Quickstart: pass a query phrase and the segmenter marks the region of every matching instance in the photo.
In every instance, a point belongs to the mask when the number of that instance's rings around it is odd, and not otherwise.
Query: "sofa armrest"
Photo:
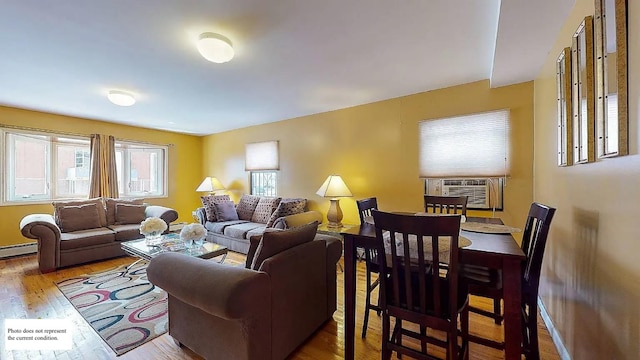
[[[206,215],[205,209],[204,207],[200,207],[196,209],[194,213],[198,220],[201,225],[205,225],[207,220]]]
[[[154,205],[150,205],[145,208],[145,215],[148,219],[148,217],[158,217],[165,221],[168,225],[172,222],[176,221],[178,218],[178,212],[173,209],[166,207]]]
[[[283,229],[288,229],[300,226],[316,221],[320,224],[322,221],[323,217],[321,213],[317,211],[312,210],[301,213],[281,217],[276,220],[273,225],[274,228]]]
[[[38,258],[39,268],[42,273],[50,272],[55,270],[59,263],[59,246],[61,234],[61,230],[57,225],[52,215],[48,214],[31,214],[24,217],[20,223],[20,227],[22,235],[28,238],[37,239],[38,243]]]
[[[223,319],[232,320],[247,318],[260,311],[264,311],[264,304],[257,306],[256,299],[261,299],[260,303],[266,303],[270,307],[271,292],[269,276],[265,273],[238,267],[221,264],[211,261],[176,253],[163,253],[152,259],[147,269],[148,279],[155,285],[163,289],[169,294],[183,302]]]

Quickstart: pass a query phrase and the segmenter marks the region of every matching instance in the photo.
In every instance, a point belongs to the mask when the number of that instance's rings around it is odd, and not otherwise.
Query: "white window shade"
[[[269,141],[265,142],[253,143],[246,144],[245,151],[245,170],[248,171],[275,170],[279,170],[279,164],[278,141]]]
[[[509,175],[509,110],[504,110],[447,118],[422,121],[419,125],[420,139],[420,146],[419,163],[420,177],[429,178],[474,177],[499,177]]]

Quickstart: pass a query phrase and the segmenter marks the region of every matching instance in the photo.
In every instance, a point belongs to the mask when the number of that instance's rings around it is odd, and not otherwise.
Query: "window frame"
[[[251,195],[261,196],[276,197],[278,196],[278,170],[261,170],[259,171],[249,171],[249,187]],[[272,176],[272,179],[274,183],[273,187],[274,191],[271,193],[262,192],[257,194],[254,190],[258,186],[254,184],[254,180],[255,182],[254,176],[264,176],[268,174]]]
[[[135,198],[139,197],[150,198],[164,198],[168,197],[168,164],[169,147],[165,145],[160,145],[124,140],[115,140],[116,154],[116,160],[118,157],[118,153],[122,153],[122,163],[116,165],[118,181],[118,190],[120,198]],[[149,150],[153,153],[157,153],[163,158],[155,162],[162,167],[155,171],[157,179],[162,182],[158,187],[159,190],[155,192],[135,191],[130,191],[131,177],[131,154],[139,150],[145,151]],[[118,173],[121,166],[123,174]]]
[[[90,152],[90,137],[86,136],[21,129],[0,127],[0,167],[3,171],[0,177],[0,205],[5,206],[31,204],[44,204],[59,200],[87,198],[89,193],[85,195],[64,194],[60,195],[57,172],[59,163],[59,157],[58,144],[71,146],[76,145]],[[15,139],[9,139],[14,136],[26,138],[32,137],[37,141],[41,141],[45,144],[44,165],[45,192],[27,197],[18,197],[15,193],[16,173],[15,164],[16,159],[12,155],[15,148]],[[74,157],[74,165],[76,164]]]

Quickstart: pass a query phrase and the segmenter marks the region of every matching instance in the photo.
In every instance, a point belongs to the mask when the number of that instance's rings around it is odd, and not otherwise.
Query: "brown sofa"
[[[286,231],[269,231],[262,237],[256,237],[260,242],[253,241],[245,267],[228,265],[174,253],[164,253],[153,259],[147,269],[149,281],[168,292],[169,322],[169,334],[176,340],[207,359],[246,359],[273,360],[284,359],[327,321],[331,319],[336,307],[336,265],[342,253],[342,242],[336,237],[315,237],[315,228],[304,230],[307,225]],[[301,236],[308,240],[273,254],[265,254],[259,244],[265,240],[280,241],[282,233],[284,237],[298,236],[298,232],[306,233]],[[264,255],[271,255],[262,261]]]
[[[54,214],[30,214],[23,218],[20,224],[21,231],[24,237],[38,240],[38,258],[39,268],[42,273],[50,272],[62,267],[126,255],[121,248],[121,242],[144,237],[139,232],[140,222],[146,218],[154,216],[162,219],[168,224],[178,218],[177,212],[170,208],[159,206],[148,206],[143,203],[143,199],[111,199],[95,198],[86,200],[62,202],[54,202]]]

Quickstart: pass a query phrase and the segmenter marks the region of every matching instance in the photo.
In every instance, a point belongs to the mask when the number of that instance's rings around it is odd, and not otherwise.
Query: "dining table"
[[[521,267],[526,255],[510,233],[485,233],[461,230],[461,235],[470,240],[471,244],[465,247],[460,248],[459,259],[460,264],[477,265],[502,270],[503,278],[504,320],[504,351],[505,359],[520,359],[522,338],[521,329]],[[357,252],[358,248],[368,249],[376,247],[376,241],[375,225],[366,222],[358,226],[353,227],[341,233],[344,240],[344,342],[345,349],[344,358],[350,360],[355,359],[355,329]],[[490,224],[503,224],[499,218],[467,217],[465,221]]]

